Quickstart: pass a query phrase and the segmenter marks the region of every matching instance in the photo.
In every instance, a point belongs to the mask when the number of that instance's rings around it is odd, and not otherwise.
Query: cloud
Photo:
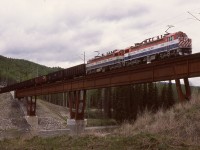
[[[0,8],[0,54],[5,56],[30,60],[47,66],[61,65],[61,67],[68,67],[74,64],[81,63],[83,58],[83,53],[85,50],[87,59],[91,58],[95,55],[94,51],[98,50],[102,53],[119,48],[125,48],[152,36],[163,34],[168,24],[172,24],[176,28],[170,29],[171,33],[180,30],[185,32],[194,39],[194,51],[197,52],[200,48],[197,40],[200,35],[197,31],[199,27],[199,23],[193,19],[187,19],[192,17],[186,11],[197,12],[200,10],[196,8],[200,2],[193,1],[186,1],[182,5],[180,0],[176,1],[170,0],[167,2],[163,2],[159,0],[146,1],[128,0],[103,0],[99,1],[85,0],[84,1],[80,0],[73,1],[67,0],[61,0],[57,1],[53,0],[9,0],[1,2]]]
[[[119,5],[110,5],[110,7],[107,7],[96,15],[94,19],[105,21],[120,21],[128,18],[131,19],[139,17],[148,13],[149,12],[149,8],[147,6],[143,5],[136,4],[134,5],[126,5],[126,7],[122,7],[119,3]]]

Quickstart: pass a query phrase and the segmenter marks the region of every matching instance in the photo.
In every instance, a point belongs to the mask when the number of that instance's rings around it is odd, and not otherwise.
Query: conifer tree
[[[160,98],[161,98],[160,101],[160,105],[158,106],[165,108],[167,108],[167,102],[168,104],[167,99],[167,95],[166,97],[167,93],[167,90],[166,83],[162,83],[164,84],[162,90]]]
[[[142,84],[136,84],[135,87],[135,93],[134,97],[135,95],[135,100],[137,108],[137,113],[138,111],[143,112],[143,111],[145,107],[145,101],[143,95],[143,88]]]
[[[115,90],[115,97],[113,102],[114,116],[114,117],[117,121],[122,122],[125,118],[125,114],[124,107],[125,109],[124,104],[123,97],[122,93],[124,93],[120,91],[122,91],[121,88],[122,87],[117,87]]]
[[[143,107],[142,109],[144,109],[146,106],[147,108],[148,98],[148,88],[147,83],[144,83],[143,86],[143,90],[142,92],[143,96],[142,98],[143,104],[142,103]]]
[[[150,83],[148,83],[148,95],[147,104],[147,108],[152,111],[154,107],[155,103],[154,94],[155,96],[154,86],[152,82]]]
[[[173,92],[171,79],[168,84],[167,94],[167,98],[168,104],[167,102],[167,107],[171,107],[175,102],[173,95],[174,95]]]
[[[157,111],[159,107],[159,93],[157,85],[157,83],[155,83],[154,86],[155,95],[154,96],[155,107],[155,111]]]
[[[111,88],[104,88],[103,91],[104,89],[104,93],[103,104],[104,114],[106,118],[111,118]]]
[[[131,114],[130,118],[134,120],[136,119],[139,108],[141,104],[139,103],[138,98],[136,95],[137,93],[135,92],[139,91],[135,89],[139,86],[133,85],[131,87]]]

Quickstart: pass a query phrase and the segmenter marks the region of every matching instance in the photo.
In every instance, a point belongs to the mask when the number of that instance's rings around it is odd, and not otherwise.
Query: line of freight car
[[[0,93],[8,92],[11,91],[19,89],[27,88],[30,87],[44,84],[49,83],[55,82],[58,81],[67,80],[77,78],[75,77],[85,76],[86,72],[86,66],[85,64],[82,64],[75,66],[65,69],[58,71],[45,75],[41,76],[28,80],[15,84],[7,86],[3,88],[1,88]]]
[[[36,85],[35,84],[34,79],[29,79],[31,80],[28,80],[15,84],[7,86],[1,89],[1,93],[12,91],[18,89],[29,87]]]
[[[44,76],[40,76],[35,78],[34,77],[35,85],[39,85],[43,84],[47,82],[47,78],[46,75],[42,75]]]
[[[17,89],[29,87],[36,85],[42,85],[40,84],[50,83],[58,81],[67,80],[75,78],[75,77],[84,76],[86,72],[85,65],[86,64],[82,64],[80,65],[74,66],[69,68],[54,72],[53,72],[49,74],[37,77],[33,79],[28,80],[20,83],[16,84],[17,88],[16,86]],[[14,84],[13,86],[15,86]]]
[[[85,76],[86,74],[86,65],[84,64],[79,64],[81,65],[74,66],[63,70],[64,76],[64,80],[73,79],[77,77]]]
[[[27,88],[30,87],[44,83],[43,78],[45,77],[46,79],[46,76],[41,76],[39,77],[38,77],[24,81],[22,81],[22,82],[7,86],[1,89],[1,93],[7,92],[19,89]]]
[[[85,64],[82,64],[75,66],[65,69],[51,73],[45,76],[47,76],[47,82],[50,83],[58,81],[73,79],[73,78],[83,76],[86,74],[86,66]]]

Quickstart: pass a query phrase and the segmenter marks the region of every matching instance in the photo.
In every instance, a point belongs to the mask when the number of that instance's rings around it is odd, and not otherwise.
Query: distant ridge
[[[37,76],[44,75],[61,69],[63,68],[55,67],[49,67],[42,65],[26,60],[22,59],[8,58],[1,55],[0,56],[0,84],[4,83],[11,84],[22,81],[27,80],[33,78]]]

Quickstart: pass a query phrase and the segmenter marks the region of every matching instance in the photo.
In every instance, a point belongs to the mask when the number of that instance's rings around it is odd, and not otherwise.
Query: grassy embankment
[[[143,114],[139,116],[135,123],[125,123],[118,129],[114,131],[110,132],[93,132],[82,135],[78,137],[65,136],[49,138],[45,138],[35,137],[26,141],[22,138],[14,139],[10,140],[6,139],[0,142],[0,149],[65,149],[126,149],[200,149],[200,95],[196,93],[193,97],[191,101],[180,104],[177,104],[172,108],[164,112],[161,108],[155,115],[147,111]]]

